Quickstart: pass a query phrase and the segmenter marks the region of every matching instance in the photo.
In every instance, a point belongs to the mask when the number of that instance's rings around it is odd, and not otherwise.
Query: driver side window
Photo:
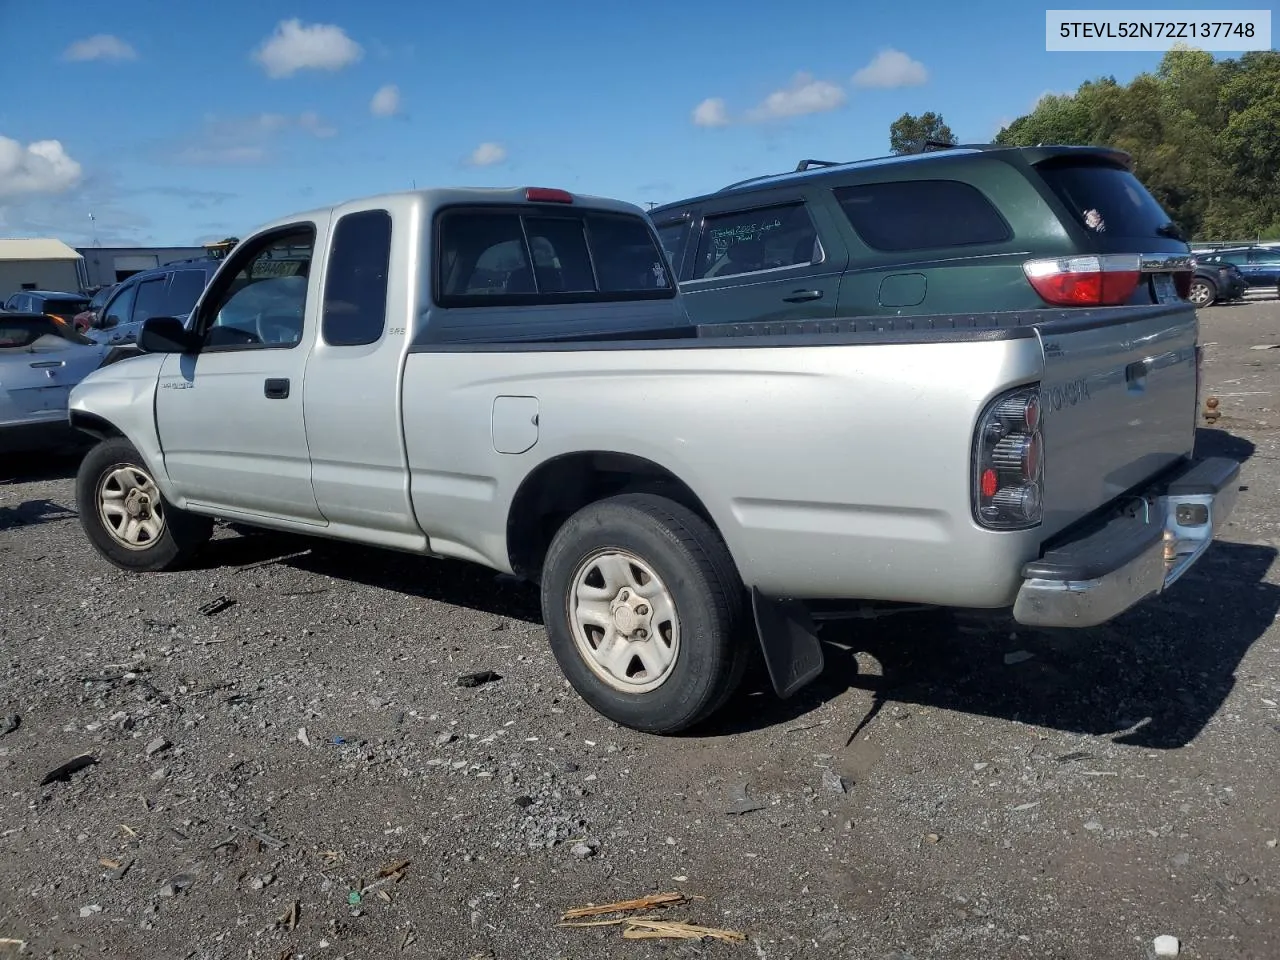
[[[306,225],[278,231],[250,243],[235,257],[238,268],[222,274],[220,287],[202,308],[203,342],[206,348],[291,348],[301,343],[304,327],[308,281],[315,236],[314,227]]]
[[[110,329],[129,322],[132,312],[138,284],[131,284],[118,292],[105,308],[99,326],[104,329]]]

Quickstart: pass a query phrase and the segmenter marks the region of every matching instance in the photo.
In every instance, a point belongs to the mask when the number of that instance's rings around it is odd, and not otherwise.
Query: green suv
[[[690,316],[695,323],[809,320],[853,316],[900,316],[1159,303],[1187,298],[1193,269],[1189,247],[1165,212],[1134,174],[1129,155],[1102,147],[939,146],[919,153],[845,163],[805,160],[792,172],[738,182],[712,194],[654,208],[650,213],[680,284]]]

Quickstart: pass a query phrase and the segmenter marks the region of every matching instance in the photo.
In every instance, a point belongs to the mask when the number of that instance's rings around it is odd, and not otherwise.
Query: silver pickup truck
[[[539,583],[548,638],[564,674],[589,704],[618,723],[653,732],[678,732],[716,711],[733,692],[749,659],[761,652],[779,696],[788,696],[823,669],[818,616],[874,602],[1008,610],[1024,625],[1088,628],[1169,587],[1204,551],[1234,506],[1239,464],[1193,458],[1199,376],[1196,313],[1186,302],[959,316],[850,318],[796,323],[691,326],[650,221],[630,204],[539,188],[503,190],[427,190],[361,200],[277,220],[241,242],[224,262],[186,324],[160,317],[145,323],[137,356],[100,369],[74,389],[70,423],[100,439],[77,476],[78,509],[87,538],[108,561],[134,572],[178,567],[210,537],[214,518],[477,563]]]

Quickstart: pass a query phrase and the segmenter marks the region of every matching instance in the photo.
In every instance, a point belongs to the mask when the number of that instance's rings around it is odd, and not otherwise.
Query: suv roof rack
[[[801,161],[796,167],[794,172],[803,172],[811,168],[820,167],[827,167],[838,166],[843,163],[839,161],[830,161],[811,159],[806,159]]]

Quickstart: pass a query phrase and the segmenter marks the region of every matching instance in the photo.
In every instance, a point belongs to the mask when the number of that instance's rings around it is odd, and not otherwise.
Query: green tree
[[[957,139],[941,115],[933,112],[926,112],[918,116],[906,112],[890,125],[890,149],[895,154],[903,154],[917,152],[927,140],[955,144]]]

